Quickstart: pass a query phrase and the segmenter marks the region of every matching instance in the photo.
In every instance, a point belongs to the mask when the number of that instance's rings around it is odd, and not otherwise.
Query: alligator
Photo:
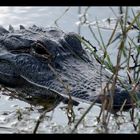
[[[101,65],[89,51],[85,49],[78,37],[79,35],[73,32],[69,32],[67,33],[55,27],[39,27],[35,25],[25,28],[22,24],[16,31],[10,24],[9,29],[5,29],[4,27],[0,26],[0,84],[3,85],[18,95],[22,95],[24,98],[31,97],[39,97],[47,101],[51,100],[55,101],[54,106],[56,106],[61,102],[69,103],[68,102],[71,98],[73,102],[73,105],[77,105],[81,102],[93,103],[102,104],[104,96],[108,99],[113,96],[113,109],[120,109],[125,100],[124,110],[129,109],[133,106],[133,102],[129,90],[127,90],[118,82],[116,83],[113,95],[108,89],[107,94],[104,94],[103,90],[106,84],[113,82],[111,78],[112,74],[111,72]],[[140,98],[140,91],[135,94]],[[124,84],[127,85],[127,80],[123,80]]]

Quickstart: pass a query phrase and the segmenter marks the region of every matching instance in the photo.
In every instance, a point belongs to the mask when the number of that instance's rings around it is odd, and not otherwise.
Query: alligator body
[[[36,97],[40,97],[46,100],[49,99],[55,100],[56,105],[61,101],[67,102],[70,94],[75,105],[82,101],[90,103],[94,101],[98,103],[102,103],[101,94],[101,88],[102,82],[104,85],[110,81],[111,73],[106,70],[107,69],[102,68],[102,77],[101,74],[101,65],[91,56],[89,52],[84,49],[80,41],[75,33],[66,33],[59,29],[55,28],[41,28],[34,25],[26,29],[21,25],[19,30],[14,30],[12,26],[7,30],[0,26],[0,84],[4,85],[17,93],[21,95]],[[116,108],[120,108],[122,105],[125,99],[127,99],[126,103],[124,108],[130,108],[132,105],[130,96],[128,92],[118,84],[115,89],[113,107]]]

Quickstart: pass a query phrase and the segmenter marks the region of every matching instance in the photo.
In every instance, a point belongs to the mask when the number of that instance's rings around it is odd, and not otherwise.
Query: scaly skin
[[[102,103],[101,86],[101,81],[105,86],[110,80],[111,74],[103,68],[102,73],[102,79],[100,72],[101,66],[95,59],[91,57],[89,52],[85,51],[75,33],[66,33],[56,28],[40,28],[35,25],[26,29],[21,25],[19,30],[14,30],[10,25],[9,31],[0,26],[0,83],[9,88],[17,93],[22,95],[36,97],[40,97],[46,100],[52,98],[56,101],[56,105],[61,101],[67,101],[70,94],[75,104],[81,101],[90,103],[94,101],[98,103]],[[127,100],[124,109],[128,109],[132,106],[131,99],[129,93],[122,88],[119,84],[117,84],[114,95],[114,100],[113,109],[119,109],[123,103],[126,98]],[[138,92],[138,96],[140,97]]]

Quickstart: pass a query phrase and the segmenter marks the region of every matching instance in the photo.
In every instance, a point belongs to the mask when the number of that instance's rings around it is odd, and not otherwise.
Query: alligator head
[[[56,28],[40,28],[35,25],[26,29],[21,25],[19,30],[14,30],[11,25],[8,31],[2,27],[0,27],[0,84],[4,85],[14,91],[18,94],[21,95],[33,97],[40,97],[46,100],[55,100],[55,106],[61,101],[67,101],[70,95],[75,104],[81,101],[88,102],[90,103],[94,101],[98,103],[102,103],[101,87],[102,83],[109,83],[111,75],[106,69],[102,68],[102,73],[101,70],[101,66],[90,54],[90,52],[86,51],[81,44],[80,40],[77,38],[77,34],[73,33],[65,33],[61,30]],[[127,100],[124,108],[129,108],[132,106],[131,99],[129,92],[125,90],[118,84],[116,86],[113,99],[114,99],[113,106],[115,108],[120,108],[125,100],[126,98]]]

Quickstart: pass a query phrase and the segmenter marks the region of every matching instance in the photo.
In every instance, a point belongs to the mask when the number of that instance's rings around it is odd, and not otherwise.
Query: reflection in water
[[[44,110],[46,110],[48,112],[52,110],[60,103],[62,98],[60,97],[62,96],[52,96],[48,97],[47,95],[47,97],[39,96],[35,95],[37,96],[27,96],[27,94],[25,94],[18,92],[17,94],[16,90],[14,91],[8,88],[4,87],[5,91],[3,94],[7,96],[13,97],[14,98],[25,102],[31,105],[31,106],[34,105],[32,106],[37,106],[42,107],[38,109],[41,110],[39,109]]]
[[[27,97],[27,95],[19,94],[21,93],[17,94],[18,93],[11,91],[12,92],[8,92],[11,90],[7,89],[9,91],[5,94],[11,97],[13,97],[17,99],[25,102],[31,105],[32,106],[37,106],[42,107],[37,109],[40,113],[41,113],[35,125],[33,132],[34,134],[37,133],[39,127],[41,122],[42,122],[45,117],[47,112],[49,112],[53,110],[57,107],[61,100],[61,96],[57,96],[56,99],[54,96],[48,97],[46,98],[48,99],[41,97],[43,96],[38,97],[40,96],[31,96]],[[21,110],[17,110],[17,112],[18,118],[17,116],[18,121],[20,121],[24,118],[22,118],[23,114],[19,111]],[[7,127],[6,127],[1,128],[5,131],[10,131],[12,132],[10,128],[8,130]],[[52,120],[53,115],[51,118]]]

